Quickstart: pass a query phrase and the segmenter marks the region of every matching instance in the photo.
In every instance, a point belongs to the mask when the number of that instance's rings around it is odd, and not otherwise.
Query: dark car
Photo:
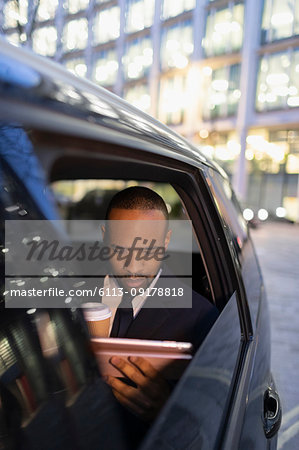
[[[156,419],[138,444],[140,449],[225,449],[258,450],[275,448],[281,419],[280,401],[271,375],[269,315],[261,273],[249,233],[228,178],[221,168],[201,154],[200,150],[162,124],[107,91],[74,76],[52,62],[0,41],[0,118],[1,222],[2,256],[9,257],[10,246],[30,221],[35,224],[35,240],[39,239],[40,221],[52,223],[60,219],[71,219],[81,226],[85,220],[101,217],[111,195],[127,186],[144,185],[158,192],[165,200],[172,219],[192,221],[192,287],[218,308],[219,316]],[[8,267],[19,262],[12,256],[6,264],[6,273],[2,262],[3,277],[1,307],[0,356],[0,432],[1,448],[48,449],[132,448],[136,445],[124,417],[110,390],[101,379],[86,338],[86,332],[76,305],[70,309],[45,308],[39,311],[38,306],[24,298],[24,307],[12,307],[7,295],[12,286],[23,287],[33,275],[18,272],[18,276],[9,272]],[[58,275],[53,268],[44,268],[45,274],[36,276],[37,282],[45,285]],[[171,250],[185,260],[185,250],[177,239]],[[74,239],[81,243],[83,237],[79,229]],[[12,239],[11,230],[17,230]],[[67,237],[69,229],[63,231]]]

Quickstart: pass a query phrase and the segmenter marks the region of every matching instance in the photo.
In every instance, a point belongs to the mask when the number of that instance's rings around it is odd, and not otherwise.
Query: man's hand
[[[121,404],[126,407],[139,417],[145,421],[151,421],[155,418],[170,395],[170,389],[168,383],[150,363],[145,359],[141,357],[129,357],[128,360],[116,357],[112,357],[110,363],[114,366],[126,377],[134,382],[137,387],[129,386],[117,378],[109,375],[105,380],[112,388],[114,394]]]

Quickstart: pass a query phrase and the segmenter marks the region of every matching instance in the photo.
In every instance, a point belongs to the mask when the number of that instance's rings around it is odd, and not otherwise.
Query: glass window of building
[[[117,54],[115,49],[104,51],[95,56],[95,60],[93,68],[93,80],[103,86],[108,86],[112,85],[116,82],[118,70]]]
[[[55,17],[55,13],[58,5],[58,0],[50,0],[52,1],[44,0],[39,0],[39,5],[37,11],[37,20],[40,21],[44,21],[52,19]]]
[[[5,35],[5,37],[8,41],[9,42],[14,45],[19,45],[20,41],[19,33],[15,32],[14,33],[10,33]]]
[[[299,5],[297,0],[265,0],[262,25],[262,43],[270,42],[281,39],[290,37],[299,33]]]
[[[151,99],[149,91],[149,88],[147,84],[139,84],[134,86],[126,88],[124,92],[124,97],[129,103],[147,113],[150,111],[151,103]]]
[[[69,21],[64,27],[63,38],[64,49],[67,51],[76,50],[85,48],[87,44],[88,34],[88,24],[87,19],[83,18],[82,19],[74,20]]]
[[[176,0],[175,2],[172,0],[164,0],[163,2],[162,17],[164,19],[177,16],[178,15],[185,11],[188,11],[194,9],[196,4],[196,0]]]
[[[240,88],[240,64],[234,64],[236,65],[226,66],[213,70],[211,74],[205,76],[204,89],[206,93],[207,93],[203,108],[203,118],[206,120],[230,116],[237,113],[238,103],[241,95]]]
[[[167,124],[172,125],[178,125],[183,123],[184,117],[184,113],[186,106],[187,99],[186,92],[186,77],[181,75],[176,75],[174,76],[165,78],[161,80],[160,88],[159,103],[159,110],[158,114],[161,121]]]
[[[117,39],[119,37],[120,29],[120,10],[118,6],[114,6],[114,7],[107,9],[102,10],[97,13],[93,27],[94,39],[94,44],[98,44],[107,42],[113,40]]]
[[[155,0],[127,0],[126,25],[126,32],[130,33],[138,31],[151,26],[153,22]]]
[[[292,53],[290,72],[290,80],[288,94],[287,105],[290,107],[299,107],[299,49],[297,49]]]
[[[228,175],[233,175],[235,168],[235,160],[239,157],[240,151],[240,146],[238,137],[235,131],[225,132],[219,132],[215,131],[209,135],[209,137],[201,144],[206,144],[200,147],[205,155],[218,161],[223,169],[227,172]]]
[[[162,69],[177,68],[181,69],[187,66],[189,62],[189,59],[193,52],[193,31],[191,21],[186,21],[174,25],[163,30],[161,48],[161,65]]]
[[[66,68],[76,75],[83,77],[85,77],[87,71],[87,67],[83,58],[78,58],[74,59],[66,60],[65,63],[64,62]]]
[[[288,107],[299,107],[299,48],[292,52],[293,53],[284,52],[266,55],[261,58],[259,70],[257,88],[256,107],[257,111],[264,111],[278,109]]]
[[[67,9],[70,14],[74,14],[82,10],[84,10],[88,8],[89,0],[67,0],[65,4],[65,8]]]
[[[57,33],[56,28],[52,26],[48,26],[50,27],[45,27],[39,28],[34,31],[32,35],[32,47],[35,52],[42,55],[47,56],[54,56],[56,51]]]
[[[142,77],[147,76],[153,61],[153,52],[151,38],[147,36],[143,38],[139,38],[129,42],[127,46],[125,54],[122,60],[124,69],[125,79],[137,79]]]
[[[243,40],[244,9],[244,4],[239,3],[220,10],[216,10],[212,9],[208,14],[207,18],[205,38],[203,40],[203,44],[206,56],[212,56],[240,50]]]
[[[4,29],[10,28],[16,28],[19,22],[22,25],[26,24],[27,20],[28,8],[28,0],[20,0],[17,2],[12,0],[8,1],[4,4],[3,10],[4,22]]]
[[[297,35],[299,34],[299,3],[297,0],[295,3],[295,19],[294,34]]]

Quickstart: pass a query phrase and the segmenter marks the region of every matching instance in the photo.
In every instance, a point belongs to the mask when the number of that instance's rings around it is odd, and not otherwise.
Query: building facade
[[[114,92],[173,128],[201,147],[202,151],[219,162],[232,177],[234,186],[243,204],[263,218],[270,214],[299,221],[299,0],[64,0],[0,0],[0,24],[2,32],[13,43],[29,46],[36,52],[57,60],[78,75],[86,77]]]

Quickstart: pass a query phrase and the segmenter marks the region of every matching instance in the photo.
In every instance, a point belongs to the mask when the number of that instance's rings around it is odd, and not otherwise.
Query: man
[[[172,233],[169,228],[167,208],[162,198],[156,192],[144,187],[131,187],[116,194],[111,201],[106,214],[106,228],[103,228],[104,243],[115,251],[115,256],[110,261],[109,275],[104,279],[104,294],[101,301],[112,308],[110,336],[159,340],[171,340],[191,342],[196,350],[218,316],[218,311],[209,301],[183,284],[176,278],[171,276],[162,262],[168,260],[165,252],[168,247]],[[115,396],[121,404],[146,421],[151,421],[157,414],[169,396],[170,390],[168,383],[144,358],[129,358],[129,361],[119,358],[112,358],[111,362],[121,373],[135,383],[136,387],[131,386],[112,376],[107,377],[106,381],[112,388]],[[174,298],[170,295],[157,295],[158,288],[163,288],[159,292],[164,293],[167,286],[171,286],[172,292],[177,293],[180,288],[192,297],[192,307],[173,308]]]

